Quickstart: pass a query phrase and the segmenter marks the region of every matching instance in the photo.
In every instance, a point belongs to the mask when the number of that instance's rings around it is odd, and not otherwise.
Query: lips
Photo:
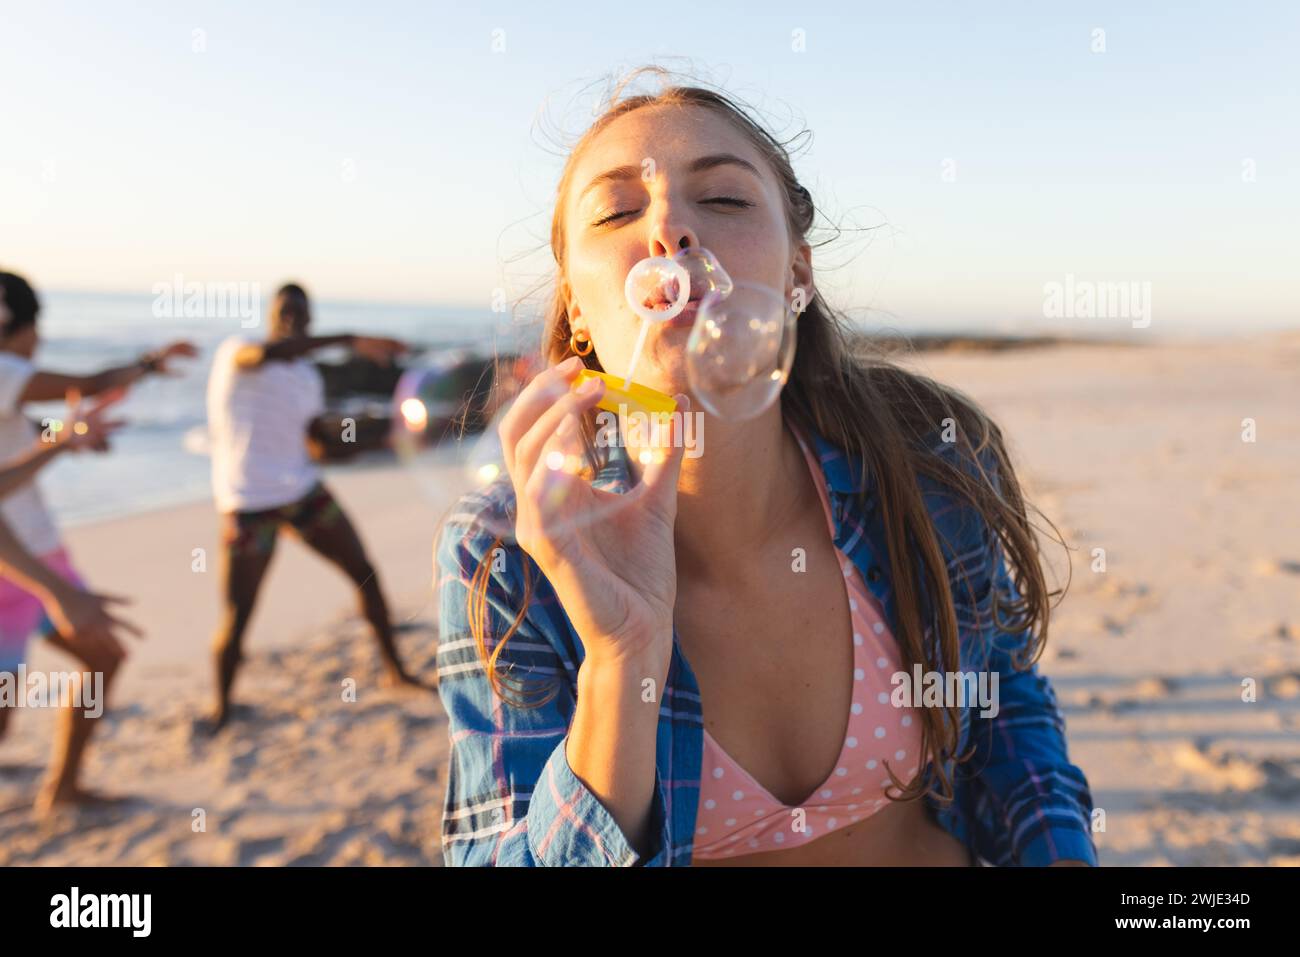
[[[675,303],[680,290],[676,279],[667,279],[652,291],[642,303],[646,308],[660,312],[668,311]],[[677,315],[658,324],[661,329],[691,328],[694,324],[703,293],[695,293],[692,289],[692,294]]]
[[[691,328],[694,324],[698,313],[699,303],[699,299],[691,299],[679,314],[661,325],[670,328]]]
[[[656,288],[649,298],[644,301],[645,307],[658,311],[663,311],[671,307],[676,301],[679,292],[677,281],[669,280]]]
[[[676,298],[667,298],[660,293],[653,298],[645,300],[644,304],[646,307],[657,311],[666,311],[676,302]],[[691,296],[684,307],[684,310],[698,305],[702,298],[701,296]]]

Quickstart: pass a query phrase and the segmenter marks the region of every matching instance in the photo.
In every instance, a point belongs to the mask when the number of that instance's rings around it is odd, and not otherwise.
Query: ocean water
[[[153,296],[42,292],[41,343],[35,358],[39,368],[80,374],[132,362],[143,352],[175,339],[189,339],[201,350],[198,358],[173,362],[176,377],[150,376],[136,384],[114,413],[129,423],[114,436],[110,452],[62,456],[45,469],[38,480],[46,501],[63,527],[211,497],[209,459],[194,450],[193,432],[206,426],[205,393],[213,352],[229,335],[261,336],[264,327],[242,328],[239,319],[156,318]],[[445,307],[325,301],[314,303],[313,333],[323,334],[346,332],[391,336],[405,340],[415,349],[407,364],[417,364],[428,351],[469,346],[506,351],[536,347],[540,326],[515,322],[507,315]],[[61,414],[63,403],[45,403],[26,406],[30,418]],[[345,355],[344,350],[323,350],[314,356],[324,360]]]
[[[191,339],[201,351],[197,359],[176,361],[177,377],[146,377],[115,410],[129,425],[115,435],[111,452],[62,457],[42,472],[39,481],[47,502],[62,526],[210,498],[209,459],[189,437],[206,426],[205,391],[213,352],[219,343],[232,334],[261,336],[262,326],[244,329],[239,318],[217,319],[157,318],[154,296],[51,292],[42,292],[41,345],[36,357],[38,366],[56,371],[87,372],[131,362],[143,352],[175,339]],[[417,364],[432,351],[465,347],[512,352],[536,349],[542,332],[539,321],[517,321],[510,315],[441,306],[322,301],[314,303],[314,333],[352,332],[393,336],[409,342],[416,350],[408,364]],[[982,328],[878,322],[851,316],[860,329],[867,332],[950,334],[1073,334],[1082,338],[1098,336],[1145,342],[1147,331],[1131,329],[1128,321],[1098,321],[1077,324],[1021,322]],[[26,410],[34,418],[62,413],[63,404],[30,405]],[[327,361],[346,352],[322,350],[316,357]],[[368,466],[363,462],[328,466],[330,470]]]

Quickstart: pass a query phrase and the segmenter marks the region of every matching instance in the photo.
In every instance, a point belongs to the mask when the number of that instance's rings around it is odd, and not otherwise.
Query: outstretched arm
[[[296,359],[319,349],[339,345],[351,347],[356,337],[351,334],[340,334],[325,336],[303,336],[263,342],[251,342],[241,346],[235,355],[235,363],[238,367],[246,369],[256,368],[269,361],[286,361]]]
[[[235,362],[238,367],[246,369],[256,368],[269,361],[285,361],[299,358],[319,349],[340,345],[348,347],[359,355],[382,364],[390,362],[393,356],[405,352],[407,348],[405,344],[397,340],[380,337],[360,336],[348,333],[324,336],[300,336],[264,342],[254,342],[243,345],[235,354]]]
[[[92,374],[72,374],[43,370],[39,370],[32,374],[18,402],[56,401],[63,398],[71,390],[87,396],[94,396],[116,388],[129,386],[151,373],[168,374],[168,360],[177,357],[194,357],[198,351],[190,342],[178,341],[143,355],[135,362],[128,365],[108,368]]]

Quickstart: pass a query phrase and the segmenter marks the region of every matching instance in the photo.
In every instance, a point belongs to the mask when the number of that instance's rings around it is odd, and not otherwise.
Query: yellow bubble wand
[[[613,412],[642,412],[648,415],[673,413],[677,404],[673,397],[633,381],[633,377],[652,324],[667,322],[679,315],[687,305],[690,297],[691,275],[680,263],[664,257],[650,257],[640,261],[629,271],[625,284],[625,297],[630,307],[642,320],[626,376],[621,377],[584,368],[575,379],[575,387],[591,379],[602,379],[607,389],[596,407]],[[662,309],[652,308],[643,293],[647,281],[653,281],[658,292],[675,285],[676,297]]]

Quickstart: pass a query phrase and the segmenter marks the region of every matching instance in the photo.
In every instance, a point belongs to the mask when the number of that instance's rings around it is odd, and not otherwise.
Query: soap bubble
[[[680,251],[672,259],[686,270],[690,278],[690,300],[701,300],[710,293],[715,292],[723,296],[729,295],[734,287],[732,280],[711,252],[700,247],[690,247]]]
[[[625,296],[630,307],[646,322],[664,322],[676,317],[686,306],[690,293],[691,275],[685,267],[674,261],[663,257],[650,257],[640,261],[629,271],[625,284]]]
[[[687,342],[687,376],[694,395],[709,413],[735,421],[756,417],[774,401],[787,380],[794,356],[797,318],[778,293],[767,286],[739,281],[728,295],[712,291],[700,303],[698,315]]]

